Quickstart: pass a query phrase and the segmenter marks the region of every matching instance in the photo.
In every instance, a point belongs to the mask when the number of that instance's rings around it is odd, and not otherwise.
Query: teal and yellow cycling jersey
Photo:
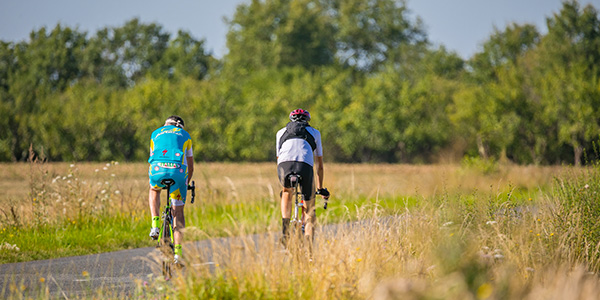
[[[150,155],[148,162],[152,164],[153,162],[176,163],[187,165],[186,157],[193,157],[192,142],[189,134],[183,129],[172,125],[168,125],[159,128],[154,131],[151,136],[150,149]]]

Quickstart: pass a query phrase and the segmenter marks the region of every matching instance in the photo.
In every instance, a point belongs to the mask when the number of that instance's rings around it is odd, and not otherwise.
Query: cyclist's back
[[[191,139],[189,134],[183,129],[173,125],[166,125],[157,129],[152,133],[151,138],[149,163],[158,162],[179,162],[185,165],[186,163],[185,157],[190,156],[191,146]]]

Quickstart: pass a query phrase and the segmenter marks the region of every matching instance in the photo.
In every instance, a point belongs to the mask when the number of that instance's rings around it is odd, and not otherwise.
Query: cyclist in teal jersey
[[[150,237],[155,240],[159,237],[160,217],[159,218],[160,209],[160,193],[163,186],[160,180],[168,178],[172,179],[176,182],[171,188],[169,198],[172,202],[174,221],[174,254],[175,262],[179,262],[182,254],[181,244],[183,239],[183,228],[185,228],[184,208],[187,192],[187,187],[192,177],[194,169],[194,164],[192,146],[192,141],[189,134],[184,129],[184,122],[182,118],[174,115],[167,118],[164,125],[153,132],[151,136],[150,149],[150,156],[148,160],[150,164],[149,173],[149,181],[150,185],[149,194],[149,204],[152,217],[152,221]]]

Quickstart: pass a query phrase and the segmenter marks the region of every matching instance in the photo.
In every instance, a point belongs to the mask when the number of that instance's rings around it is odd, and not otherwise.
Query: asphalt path
[[[161,266],[161,253],[156,247],[148,247],[89,255],[0,265],[0,298],[5,298],[11,294],[11,289],[17,289],[21,294],[34,296],[47,290],[52,298],[60,298],[69,299],[75,297],[95,294],[99,289],[110,291],[111,295],[119,295],[125,297],[133,296],[140,283],[162,275]],[[203,264],[209,265],[214,264],[212,260],[213,248],[221,251],[237,247],[247,247],[249,244],[259,250],[268,243],[276,243],[281,235],[277,233],[264,233],[241,237],[216,238],[188,243],[184,244],[184,253],[190,253],[203,258]],[[342,228],[363,228],[364,222],[328,225],[318,228],[317,234],[334,235]]]

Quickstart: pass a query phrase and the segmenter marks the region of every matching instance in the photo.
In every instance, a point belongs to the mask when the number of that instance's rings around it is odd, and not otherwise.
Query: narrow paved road
[[[0,265],[0,300],[11,294],[11,289],[25,289],[24,294],[35,295],[40,291],[42,286],[47,287],[52,298],[69,298],[93,294],[101,288],[109,291],[114,295],[132,296],[139,281],[149,280],[149,276],[161,276],[160,263],[160,253],[155,247],[147,247],[92,255],[80,256]],[[211,264],[213,249],[229,249],[244,244],[250,238],[257,249],[264,246],[265,241],[276,243],[280,235],[271,233],[265,233],[242,237],[218,238],[188,243],[184,244],[184,252],[189,253],[187,249],[200,253],[205,260],[206,264]],[[317,234],[335,235],[340,228],[362,228],[362,222],[352,223],[327,225],[319,228]]]
[[[136,281],[146,281],[152,276],[161,276],[160,251],[154,247],[135,249],[81,256],[7,264],[0,265],[0,300],[11,294],[11,289],[24,290],[23,294],[35,295],[41,291],[41,286],[47,287],[52,297],[67,298],[93,294],[99,289],[108,290],[113,294],[131,296],[137,285]],[[243,243],[241,237],[231,237],[227,238],[218,238],[188,243],[184,244],[184,252],[197,252],[201,253],[207,264],[211,264],[213,248],[226,249],[233,245]],[[266,239],[275,242],[277,235],[265,234],[246,236],[252,240],[255,247],[259,247]]]

